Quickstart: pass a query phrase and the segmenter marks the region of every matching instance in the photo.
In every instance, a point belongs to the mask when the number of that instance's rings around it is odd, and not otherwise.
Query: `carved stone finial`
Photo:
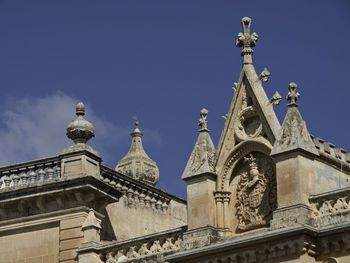
[[[296,102],[300,96],[300,94],[299,93],[295,91],[298,85],[293,82],[291,82],[288,87],[289,91],[286,97],[286,99],[290,101],[291,102],[287,105],[290,107],[298,107],[298,104]]]
[[[200,132],[203,131],[209,131],[207,127],[207,120],[208,110],[204,108],[203,108],[200,113],[201,118],[200,118],[198,122],[198,126],[201,126]]]
[[[279,105],[281,100],[282,100],[282,96],[276,91],[272,98],[270,99],[270,103],[272,103],[274,105]]]
[[[76,112],[77,118],[70,123],[67,127],[67,131],[66,134],[68,138],[73,140],[75,144],[65,149],[63,149],[62,153],[67,153],[81,151],[86,150],[98,156],[100,155],[88,145],[85,143],[90,139],[95,136],[94,131],[94,126],[88,121],[84,118],[85,112],[85,107],[83,103],[79,102],[76,106]]]
[[[85,107],[83,103],[79,102],[76,106],[76,112],[77,118],[68,125],[67,130],[67,137],[73,140],[75,144],[84,144],[90,139],[95,136],[94,135],[94,128],[92,124],[88,121],[84,119],[85,111]]]
[[[260,75],[259,78],[262,82],[268,82],[269,78],[270,78],[271,74],[267,69],[268,68],[264,68],[264,69]]]
[[[244,33],[240,32],[237,37],[236,43],[235,43],[237,47],[243,47],[241,54],[244,58],[244,64],[252,64],[252,55],[254,51],[250,48],[256,46],[256,42],[258,41],[258,36],[255,32],[251,34],[250,33],[251,19],[248,17],[244,17],[241,22],[242,26],[242,30],[243,32]]]

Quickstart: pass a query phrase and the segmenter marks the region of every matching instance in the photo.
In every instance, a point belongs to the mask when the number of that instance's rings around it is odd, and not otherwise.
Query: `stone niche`
[[[254,152],[254,151],[247,154],[242,158],[240,160],[234,168],[231,176],[229,189],[232,191],[231,214],[233,218],[231,227],[230,228],[237,233],[239,233],[255,229],[269,226],[270,221],[272,218],[272,212],[277,208],[276,170],[274,163],[270,157],[260,152]]]

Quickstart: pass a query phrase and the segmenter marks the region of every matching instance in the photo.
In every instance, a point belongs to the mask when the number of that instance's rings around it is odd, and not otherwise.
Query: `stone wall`
[[[49,226],[39,226],[22,229],[16,229],[5,234],[0,237],[0,263],[57,263],[59,254],[59,226]]]
[[[168,210],[165,211],[150,207],[143,206],[137,203],[130,203],[130,201],[125,195],[119,200],[121,201],[108,205],[106,208],[109,220],[117,240],[120,241],[142,236],[179,227],[183,226],[187,224],[187,218],[186,205],[173,200],[170,201]]]

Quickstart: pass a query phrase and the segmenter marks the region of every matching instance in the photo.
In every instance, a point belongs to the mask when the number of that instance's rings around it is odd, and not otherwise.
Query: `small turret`
[[[140,130],[139,123],[136,119],[134,130],[131,134],[132,140],[131,146],[126,156],[119,161],[115,169],[117,171],[130,176],[136,179],[144,182],[148,184],[154,185],[158,182],[159,176],[159,170],[156,164],[156,162],[149,158],[149,157],[145,152],[142,143],[142,138],[143,134]]]

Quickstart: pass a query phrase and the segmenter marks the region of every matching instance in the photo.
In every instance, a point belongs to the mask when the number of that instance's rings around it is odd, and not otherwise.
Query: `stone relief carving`
[[[311,140],[310,136],[309,136],[303,121],[301,122],[297,120],[297,116],[293,116],[292,120],[287,121],[287,126],[286,124],[282,132],[282,135],[278,142],[283,145],[287,146],[293,144],[297,142],[299,131],[301,132],[301,135],[303,139],[307,142],[311,141]]]
[[[242,92],[242,100],[240,109],[237,115],[236,120],[234,123],[234,132],[235,136],[238,141],[243,141],[252,138],[260,137],[263,133],[263,126],[258,112],[256,108],[253,104],[252,100],[247,91],[246,87]]]
[[[202,109],[200,113],[201,117],[198,124],[201,128],[199,131],[199,135],[197,139],[196,143],[189,159],[183,174],[182,179],[187,178],[194,175],[204,173],[215,173],[216,152],[215,147],[210,137],[208,128],[207,127],[207,120],[208,110]]]
[[[240,178],[237,187],[236,195],[237,199],[236,206],[236,214],[238,221],[237,231],[245,231],[268,225],[272,217],[272,211],[276,209],[277,200],[276,191],[276,184],[274,163],[269,158],[263,154],[255,152],[247,155],[241,160],[239,172]]]
[[[249,138],[255,138],[261,135],[263,130],[263,128],[259,115],[254,106],[247,106],[247,107],[240,111],[238,119],[235,126],[235,134],[237,138],[241,141],[245,140]]]
[[[286,98],[291,102],[288,105],[288,110],[277,139],[274,144],[271,155],[275,155],[284,152],[298,149],[302,149],[316,155],[320,155],[319,154],[306,127],[305,121],[302,118],[298,109],[298,105],[296,102],[300,96],[300,94],[296,92],[297,85],[291,81],[288,88],[289,92]]]

